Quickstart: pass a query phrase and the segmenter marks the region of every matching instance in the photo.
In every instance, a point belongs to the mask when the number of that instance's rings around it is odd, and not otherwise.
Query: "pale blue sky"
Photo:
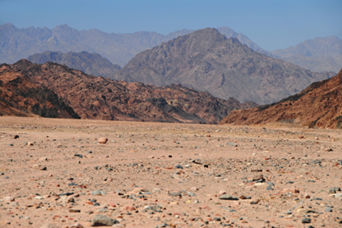
[[[253,41],[263,48],[270,51],[295,45],[309,39],[334,35],[342,39],[342,0],[207,0],[86,0],[0,0],[0,24],[11,23],[20,28],[24,28],[32,26],[52,28],[61,24],[66,24],[79,30],[95,28],[108,33],[131,33],[139,31],[153,31],[164,34],[182,29],[199,29],[207,27],[216,27],[227,26],[238,32],[246,35]]]

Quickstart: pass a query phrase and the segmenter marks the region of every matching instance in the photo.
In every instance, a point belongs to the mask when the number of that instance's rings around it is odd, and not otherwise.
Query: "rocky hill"
[[[305,41],[302,43],[290,48],[277,50],[273,51],[272,54],[279,57],[284,60],[316,72],[330,71],[337,72],[341,69],[342,65],[342,40],[334,36],[329,36],[331,37],[317,38]]]
[[[329,79],[314,83],[301,92],[297,94],[284,99],[276,103],[245,110],[233,111],[219,123],[223,124],[227,123],[232,124],[265,124],[269,123],[282,122],[299,124],[313,128],[335,128],[342,129],[342,69],[335,77]]]
[[[20,29],[11,24],[4,24],[0,26],[0,63],[13,63],[21,59],[28,58],[28,56],[47,51],[60,52],[64,53],[71,52],[79,52],[86,51],[90,53],[97,53],[111,62],[123,66],[138,53],[145,50],[161,44],[161,43],[192,32],[194,31],[185,29],[173,32],[166,35],[159,34],[155,32],[149,32],[143,31],[130,34],[109,34],[95,29],[78,31],[66,25],[61,25],[52,29],[44,28],[36,28],[32,27]],[[218,29],[228,37],[237,37],[243,43],[258,51],[264,51],[249,39],[245,35],[238,33],[227,27],[222,27]]]
[[[34,63],[43,64],[47,62],[53,62],[61,64],[64,64],[70,68],[76,69],[95,76],[110,76],[118,72],[121,68],[119,65],[113,64],[106,59],[95,53],[90,53],[83,51],[79,53],[69,52],[64,54],[60,52],[52,52],[48,51],[41,53],[32,55],[28,57],[29,61]]]
[[[135,81],[146,83],[151,83],[158,86],[163,86],[175,83],[179,83],[185,86],[193,87],[196,90],[207,91],[217,97],[225,99],[230,97],[234,97],[241,101],[253,101],[260,104],[264,104],[277,101],[283,98],[298,92],[313,82],[329,78],[335,74],[331,73],[314,73],[293,64],[282,61],[254,51],[241,43],[235,38],[227,38],[221,34],[215,29],[207,28],[176,38],[151,49],[138,54],[116,75],[113,78],[118,80]]]
[[[152,85],[146,85],[137,82],[129,83],[122,81],[114,81],[107,78],[88,75],[80,71],[58,64],[49,62],[44,64],[34,64],[26,60],[22,60],[14,64],[8,66],[13,72],[19,72],[26,77],[32,82],[42,87],[47,88],[55,92],[68,106],[69,104],[81,118],[112,120],[162,121],[173,122],[206,123],[217,123],[232,110],[242,108],[254,107],[257,105],[253,103],[240,104],[240,102],[233,98],[226,100],[216,98],[206,92],[200,92],[178,85],[172,85],[160,88]]]
[[[21,116],[38,116],[54,118],[80,118],[71,107],[67,105],[52,91],[46,88],[37,85],[24,76],[18,68],[4,64],[0,65],[0,116],[8,115]]]

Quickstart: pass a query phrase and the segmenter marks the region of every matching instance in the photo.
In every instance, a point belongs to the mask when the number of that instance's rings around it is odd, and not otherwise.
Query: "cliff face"
[[[17,69],[14,69],[8,65],[4,64],[0,66],[0,115],[28,116],[32,116],[36,115],[44,117],[57,118],[80,118],[71,107],[67,105],[60,99],[56,93],[46,88],[39,86],[32,82]]]
[[[82,118],[95,119],[120,120],[156,121],[179,122],[202,123],[217,123],[232,110],[242,108],[255,107],[256,103],[250,103],[242,104],[237,100],[232,98],[228,100],[220,99],[214,97],[206,92],[201,92],[178,85],[172,85],[164,87],[158,87],[151,85],[146,85],[137,82],[129,83],[122,81],[115,81],[107,78],[101,77],[90,76],[80,71],[69,68],[63,65],[49,62],[44,64],[33,64],[26,60],[22,60],[12,65],[5,65],[13,71],[22,74],[30,81],[43,88],[46,88],[53,91]]]
[[[250,109],[233,111],[219,123],[223,124],[230,123],[231,124],[263,124],[282,121],[300,124],[304,126],[323,128],[342,128],[342,69],[335,77],[329,79],[314,83],[301,92],[280,101],[279,102]]]

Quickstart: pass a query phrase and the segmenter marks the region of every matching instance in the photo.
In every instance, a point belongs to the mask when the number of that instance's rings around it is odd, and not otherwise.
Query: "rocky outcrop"
[[[299,124],[313,128],[335,128],[342,129],[342,69],[335,77],[329,79],[314,83],[301,92],[297,94],[284,99],[276,103],[260,106],[256,108],[241,110],[237,110],[232,112],[219,123],[224,124],[242,124],[246,125],[255,124],[263,124],[279,122]]]
[[[46,88],[39,86],[32,82],[17,69],[14,70],[11,66],[4,64],[0,65],[0,115],[29,116],[38,116],[54,118],[80,118],[71,107],[67,105],[52,91]]]
[[[201,92],[178,85],[172,85],[164,87],[157,87],[153,85],[146,85],[136,82],[130,83],[123,81],[115,81],[107,78],[88,75],[80,71],[58,64],[49,62],[44,64],[33,64],[26,60],[21,60],[14,64],[8,66],[11,70],[21,73],[31,81],[42,87],[47,88],[53,91],[82,118],[87,119],[122,120],[176,122],[201,123],[217,123],[232,110],[242,108],[255,107],[256,103],[250,103],[242,104],[237,100],[232,98],[227,100],[215,98],[210,94],[206,92]]]

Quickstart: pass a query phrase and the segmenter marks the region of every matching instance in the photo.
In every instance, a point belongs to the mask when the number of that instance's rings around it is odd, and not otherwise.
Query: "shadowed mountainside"
[[[61,64],[64,64],[70,68],[76,69],[95,76],[103,76],[107,77],[112,75],[118,72],[121,68],[119,65],[113,64],[106,59],[95,53],[90,53],[83,51],[79,53],[69,52],[64,54],[60,52],[52,52],[48,51],[41,53],[32,55],[28,57],[28,60],[33,63],[43,64],[47,62],[53,62]]]
[[[43,117],[58,118],[80,118],[71,107],[66,105],[54,92],[46,88],[38,86],[30,81],[18,70],[13,70],[11,66],[4,64],[0,65],[0,116],[6,115],[23,116],[31,116],[38,115]]]
[[[263,54],[254,51],[241,43],[235,38],[227,38],[219,33],[216,29],[207,28],[176,38],[151,49],[138,54],[123,68],[112,78],[118,80],[125,80],[129,82],[136,81],[162,86],[177,83],[202,91],[207,91],[217,97],[225,99],[233,97],[241,101],[253,101],[260,104],[264,104],[277,101],[283,98],[298,92],[313,82],[329,78],[335,74],[331,73],[315,73],[279,59],[275,59]]]
[[[132,83],[128,83],[124,81],[114,81],[107,78],[101,77],[90,76],[80,71],[69,68],[63,65],[49,62],[44,64],[33,64],[26,60],[21,60],[14,64],[8,66],[13,72],[20,72],[32,82],[49,89],[53,91],[61,97],[66,104],[70,105],[81,118],[112,120],[131,120],[181,122],[202,123],[217,123],[232,110],[240,108],[246,108],[257,106],[253,103],[240,104],[237,100],[233,98],[226,100],[216,98],[206,92],[200,92],[177,85],[172,85],[160,88],[152,85],[146,85],[136,82]]]
[[[279,102],[250,109],[234,111],[232,112],[219,123],[223,124],[243,124],[247,125],[252,124],[263,124],[279,122],[283,122],[299,124],[313,128],[335,128],[342,129],[342,69],[335,77],[329,79],[314,83],[301,92],[297,94],[284,99]]]

